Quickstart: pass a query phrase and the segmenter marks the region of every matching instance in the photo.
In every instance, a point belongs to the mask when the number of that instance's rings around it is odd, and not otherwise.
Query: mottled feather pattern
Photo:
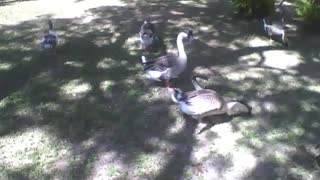
[[[180,100],[181,101],[185,102],[186,105],[188,105],[192,106],[193,104],[202,103],[207,104],[213,109],[218,109],[222,108],[223,104],[220,102],[223,102],[223,100],[215,91],[207,89],[201,89],[203,90],[191,91],[184,93],[183,94]]]
[[[150,64],[145,65],[144,70],[148,70],[161,71],[161,72],[167,70],[167,69],[172,67],[174,64],[174,55],[165,55],[167,56],[163,56],[153,60],[146,62]]]
[[[41,47],[44,48],[55,48],[57,44],[57,39],[56,35],[49,33],[50,34],[46,34],[43,38],[41,43]]]

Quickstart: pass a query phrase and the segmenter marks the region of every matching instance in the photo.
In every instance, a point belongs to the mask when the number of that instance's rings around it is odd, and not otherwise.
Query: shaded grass
[[[18,148],[18,138],[25,134],[14,136],[27,129],[50,127],[50,139],[57,139],[48,147],[63,144],[52,151],[57,153],[66,151],[66,156],[57,156],[48,164],[42,158],[51,154],[41,149],[28,155],[22,150],[19,155],[31,160],[31,164],[21,162],[19,167],[4,168],[4,174],[13,178],[19,177],[35,179],[52,178],[65,173],[67,179],[89,179],[95,176],[101,168],[106,179],[110,177],[164,179],[189,179],[207,177],[206,171],[197,170],[199,162],[211,173],[217,172],[219,179],[226,179],[226,173],[232,167],[237,170],[238,150],[245,151],[243,155],[256,157],[257,165],[251,168],[253,177],[269,174],[268,178],[298,176],[303,180],[308,177],[291,171],[292,161],[305,174],[316,169],[307,162],[295,161],[296,157],[304,157],[294,151],[298,144],[310,145],[315,144],[319,135],[317,121],[318,114],[316,101],[319,97],[319,92],[307,90],[314,82],[318,82],[316,68],[319,63],[313,61],[317,56],[318,48],[297,45],[291,50],[297,52],[304,58],[302,63],[290,69],[296,73],[267,68],[261,63],[255,66],[240,64],[240,57],[257,52],[260,61],[266,61],[263,52],[283,49],[278,46],[263,46],[253,47],[248,45],[249,37],[259,36],[260,23],[233,20],[225,9],[230,4],[223,1],[213,2],[202,2],[200,7],[195,4],[184,4],[179,1],[161,2],[156,0],[150,1],[128,2],[128,7],[100,7],[89,11],[96,15],[95,19],[86,24],[79,23],[80,19],[58,19],[58,30],[64,43],[60,44],[56,55],[44,54],[30,47],[37,47],[33,40],[35,29],[29,29],[39,21],[29,21],[13,26],[3,26],[0,31],[7,35],[0,38],[1,63],[13,64],[11,69],[0,70],[1,77],[0,126],[0,152],[6,152],[12,148]],[[166,48],[175,47],[175,39],[178,32],[189,28],[194,29],[198,40],[186,47],[189,57],[188,68],[185,74],[175,81],[176,86],[187,90],[192,88],[188,76],[196,66],[206,67],[215,77],[207,82],[208,87],[216,90],[223,95],[234,97],[243,96],[254,104],[254,117],[250,118],[239,117],[230,122],[214,126],[200,135],[194,136],[197,124],[189,118],[181,115],[161,88],[148,86],[142,75],[142,68],[139,63],[142,53],[151,57],[165,54]],[[160,39],[153,53],[140,52],[128,39],[133,38],[145,15],[150,13],[161,14],[154,17],[160,30]],[[271,171],[285,165],[288,171],[279,176]],[[291,77],[295,82],[280,79],[284,75]],[[28,143],[37,140],[38,134],[27,140]],[[63,159],[67,164],[60,168],[58,162]],[[251,179],[249,170],[242,166],[240,171],[245,171]],[[281,146],[295,149],[282,152]],[[10,161],[15,160],[12,155],[3,159]],[[279,153],[283,156],[271,156],[270,152]],[[312,47],[319,47],[317,42],[313,42]],[[208,154],[200,154],[208,149]],[[216,121],[215,116],[208,120]],[[256,78],[250,74],[259,74]],[[199,160],[194,156],[202,156]],[[299,42],[299,37],[293,41]],[[11,142],[5,142],[6,137]],[[11,146],[1,146],[7,143]],[[107,29],[104,25],[110,25]]]

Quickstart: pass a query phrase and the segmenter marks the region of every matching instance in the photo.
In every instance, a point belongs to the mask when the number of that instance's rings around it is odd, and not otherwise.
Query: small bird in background
[[[320,169],[320,154],[316,156],[315,159],[317,163],[317,164],[319,167]],[[319,149],[320,149],[320,144],[319,144],[314,148]]]
[[[42,50],[45,50],[52,49],[56,48],[58,40],[57,34],[53,31],[53,24],[51,20],[49,20],[48,23],[48,29],[44,31],[44,33],[41,40],[41,44],[40,45]]]
[[[272,38],[276,37],[281,38],[281,42],[284,46],[288,47],[289,43],[288,44],[287,32],[288,28],[285,24],[284,18],[285,16],[285,12],[283,8],[283,3],[287,0],[282,0],[276,8],[275,10],[275,14],[271,17],[269,17],[269,23],[270,21],[269,25],[267,21],[264,17],[263,21],[264,29],[268,36],[270,43],[272,40]]]
[[[153,24],[147,20],[146,19],[142,25],[141,25],[139,34],[140,38],[141,46],[143,49],[146,49],[152,45],[155,39],[155,28],[154,24]]]
[[[264,29],[266,32],[270,41],[273,39],[271,38],[277,36],[281,37],[282,44],[287,47],[289,45],[286,33],[286,27],[283,23],[283,18],[281,23],[277,23],[267,24],[266,20],[264,19],[263,18]]]

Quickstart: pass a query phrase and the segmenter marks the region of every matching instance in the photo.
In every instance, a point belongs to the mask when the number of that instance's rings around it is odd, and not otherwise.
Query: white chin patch
[[[153,42],[153,38],[143,38],[142,41],[146,46],[148,46],[152,44]]]
[[[44,48],[47,49],[51,48],[51,45],[47,44],[46,45],[45,43]]]

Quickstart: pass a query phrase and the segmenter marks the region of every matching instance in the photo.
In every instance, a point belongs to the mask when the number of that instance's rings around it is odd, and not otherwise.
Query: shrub
[[[232,0],[232,2],[235,8],[238,13],[239,14],[246,17],[265,17],[272,14],[274,12],[275,4],[275,0]]]
[[[303,20],[305,25],[309,28],[316,29],[320,30],[320,0],[297,0],[295,6],[296,4],[296,12],[299,17]]]

